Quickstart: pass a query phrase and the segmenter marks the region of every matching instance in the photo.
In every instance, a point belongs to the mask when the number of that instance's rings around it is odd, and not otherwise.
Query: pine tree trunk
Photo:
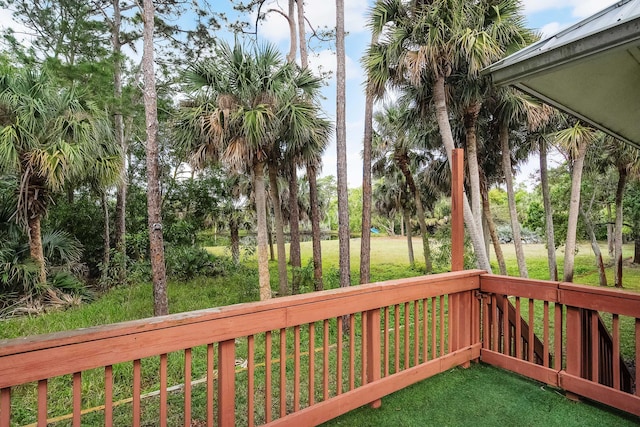
[[[608,254],[610,259],[614,259],[614,223],[612,211],[610,203],[607,203],[607,238]]]
[[[637,234],[635,238],[634,250],[634,254],[633,263],[636,264],[640,264],[640,234]]]
[[[372,205],[372,178],[371,174],[372,156],[373,120],[373,95],[370,90],[367,90],[365,100],[364,134],[363,141],[363,169],[362,192],[362,220],[361,237],[360,260],[360,284],[370,283],[370,265],[371,231],[372,221],[371,217]]]
[[[150,256],[154,297],[154,315],[156,316],[168,314],[168,300],[162,229],[159,169],[159,151],[157,138],[158,134],[157,101],[154,68],[154,48],[153,44],[154,24],[154,5],[152,0],[143,0],[143,19],[144,23],[143,40],[143,54],[142,63],[144,86],[143,92],[145,109],[147,139],[146,144],[147,184],[147,205],[150,242]]]
[[[344,14],[344,0],[336,0],[336,54],[337,60],[336,83],[336,131],[337,165],[338,223],[340,287],[350,287],[350,240],[348,194],[347,171],[346,144],[346,71],[345,66],[346,60],[345,49]]]
[[[270,281],[268,253],[267,223],[266,204],[266,193],[263,175],[264,173],[264,163],[258,163],[254,165],[253,175],[257,221],[257,249],[258,263],[260,301],[270,299],[272,295]]]
[[[284,234],[284,224],[281,207],[277,177],[277,167],[273,164],[268,164],[268,172],[270,184],[271,199],[275,220],[277,255],[279,283],[279,296],[289,295],[287,271],[287,265]]]
[[[555,242],[553,218],[553,209],[551,205],[550,190],[549,186],[547,162],[547,147],[544,138],[540,140],[539,148],[540,154],[540,173],[541,185],[545,215],[545,226],[548,257],[549,280],[556,281],[558,280],[558,273],[555,246]]]
[[[312,240],[314,272],[314,290],[318,291],[323,290],[322,261],[321,244],[320,216],[316,169],[314,165],[309,162],[306,167],[307,171],[307,176],[309,184],[309,194],[311,214]]]
[[[577,237],[577,226],[580,202],[581,182],[583,169],[587,148],[587,143],[581,142],[578,148],[578,154],[573,163],[572,180],[567,230],[567,234],[565,246],[565,252],[563,278],[564,282],[572,282],[574,274],[574,266]]]
[[[38,267],[38,284],[42,287],[46,286],[47,279],[46,268],[41,235],[41,215],[29,215],[27,221],[29,240],[30,255]]]
[[[106,285],[109,274],[110,264],[110,229],[109,210],[108,205],[107,196],[105,191],[101,191],[101,204],[103,211],[104,228],[103,229],[103,256],[101,273],[101,277],[103,286]]]
[[[127,274],[126,257],[126,202],[128,185],[127,178],[127,169],[126,154],[128,149],[124,134],[124,122],[121,110],[122,106],[122,77],[121,44],[120,37],[121,23],[120,0],[112,0],[113,12],[112,33],[111,37],[113,50],[114,64],[114,97],[117,103],[117,107],[114,113],[114,133],[116,144],[120,147],[122,152],[121,177],[117,185],[115,219],[115,248],[119,255],[118,260],[118,282],[123,285],[126,281]]]
[[[436,110],[436,116],[441,136],[446,150],[450,168],[452,164],[452,154],[454,147],[454,142],[450,124],[448,110],[446,102],[445,84],[445,80],[443,76],[438,76],[433,87]],[[491,273],[491,268],[487,254],[485,249],[483,236],[475,226],[475,220],[468,200],[465,194],[463,201],[464,217],[467,230],[471,239],[479,268]]]
[[[622,245],[623,211],[623,199],[627,178],[627,169],[624,167],[618,167],[619,177],[616,191],[615,202],[616,217],[615,224],[614,253],[614,279],[615,287],[619,288],[623,288],[623,262]]]
[[[290,263],[293,268],[292,275],[292,294],[299,294],[300,281],[301,255],[299,222],[300,218],[298,202],[298,190],[297,167],[292,161],[289,179],[289,200],[290,216],[289,220],[290,228]]]
[[[513,181],[510,149],[509,144],[509,130],[507,125],[500,123],[499,136],[502,154],[502,165],[507,191],[509,211],[517,261],[520,277],[527,278],[528,274],[521,236],[521,231],[517,213]]]

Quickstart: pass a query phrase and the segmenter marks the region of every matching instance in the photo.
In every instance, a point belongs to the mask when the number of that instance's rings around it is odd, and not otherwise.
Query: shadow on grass
[[[381,409],[371,409],[367,405],[322,425],[324,426],[397,426],[409,427],[440,426],[592,426],[636,426],[640,424],[640,418],[589,402],[574,402],[564,397],[559,390],[485,364],[473,364],[470,369],[455,368],[383,398]]]

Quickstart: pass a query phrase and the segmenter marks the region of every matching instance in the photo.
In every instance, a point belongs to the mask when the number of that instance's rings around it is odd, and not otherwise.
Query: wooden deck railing
[[[480,360],[564,389],[570,392],[640,416],[640,392],[637,382],[637,374],[635,381],[625,364],[625,359],[635,366],[640,365],[640,294],[611,289],[556,282],[549,282],[482,274],[479,287],[483,295],[483,346]],[[515,322],[515,330],[501,313],[507,312],[510,299],[528,324],[528,338],[523,337],[519,322]],[[534,354],[534,347],[526,344],[534,341],[534,333],[543,340],[542,360]],[[621,342],[628,344],[623,350]]]
[[[636,379],[625,379],[622,359],[640,364],[640,295],[623,291],[490,275],[477,271],[466,271],[372,284],[155,318],[22,339],[0,341],[0,427],[15,425],[45,425],[68,419],[74,425],[254,425],[316,425],[365,404],[379,405],[381,397],[448,369],[478,359],[640,416],[640,399]],[[605,332],[611,336],[609,348],[601,343]],[[543,349],[535,349],[536,335]],[[513,317],[509,313],[509,303],[514,305]]]
[[[68,418],[75,425],[191,425],[193,421],[222,426],[266,424],[275,425],[315,425],[367,403],[376,404],[381,397],[454,366],[468,363],[480,355],[480,311],[474,295],[479,288],[479,271],[467,271],[386,282],[251,303],[35,337],[0,342],[0,426],[34,424],[43,425]]]

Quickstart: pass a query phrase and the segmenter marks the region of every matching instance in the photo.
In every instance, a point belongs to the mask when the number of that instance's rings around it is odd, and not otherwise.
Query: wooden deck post
[[[463,206],[464,160],[464,149],[454,149],[452,155],[452,167],[451,210],[451,261],[452,259],[451,271],[459,271],[464,269],[464,211]]]
[[[380,309],[373,309],[375,310],[370,310],[365,313],[367,326],[366,349],[367,358],[366,375],[367,383],[375,382],[381,378],[381,362],[380,347],[381,343],[380,322]],[[381,405],[381,399],[378,399],[370,403],[372,408],[379,408]]]
[[[575,307],[567,306],[566,313],[566,373],[580,377],[582,370],[582,349],[583,345],[582,334],[582,323],[583,317],[580,309]],[[570,392],[566,392],[566,397],[572,400],[579,400],[579,396]]]
[[[235,340],[231,340],[223,341],[218,344],[218,426],[235,426]]]

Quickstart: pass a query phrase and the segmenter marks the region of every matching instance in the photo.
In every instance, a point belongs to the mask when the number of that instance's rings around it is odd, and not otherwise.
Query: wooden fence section
[[[326,421],[366,403],[378,404],[381,397],[454,366],[467,364],[480,356],[480,305],[475,295],[480,286],[480,271],[463,271],[359,286],[117,324],[30,338],[0,341],[0,426],[32,424],[42,426],[61,420],[71,420],[72,425],[191,425],[195,421],[211,426],[254,425],[311,425]]]
[[[558,386],[570,392],[640,416],[640,389],[637,378],[633,378],[625,362],[637,367],[640,363],[640,294],[611,289],[556,282],[549,282],[482,274],[480,282],[484,308],[482,361],[510,370],[546,383]],[[516,311],[528,322],[527,335],[518,327],[522,322],[515,322],[515,328],[511,327],[508,317],[501,314],[508,312],[512,300]],[[534,346],[527,345],[535,340],[535,336],[542,337],[542,360],[535,355]]]

